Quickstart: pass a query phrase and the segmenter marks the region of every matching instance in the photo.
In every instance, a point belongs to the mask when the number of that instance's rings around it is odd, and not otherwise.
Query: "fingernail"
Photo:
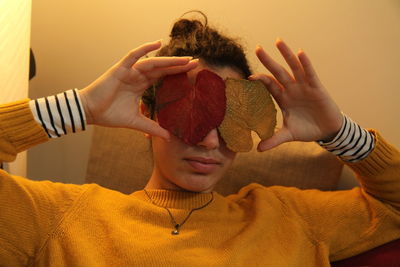
[[[154,44],[158,44],[162,45],[162,39],[157,40],[149,43]]]

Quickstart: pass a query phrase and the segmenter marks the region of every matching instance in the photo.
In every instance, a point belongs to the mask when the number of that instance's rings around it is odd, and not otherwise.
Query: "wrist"
[[[317,142],[322,143],[328,143],[332,141],[333,141],[333,140],[338,134],[340,130],[339,130],[335,132],[334,133],[329,135],[324,138],[321,138],[323,139],[317,141]]]
[[[338,117],[336,124],[331,128],[335,130],[331,130],[330,133],[326,134],[324,137],[317,141],[319,143],[329,143],[335,140],[338,136],[342,130],[344,126],[344,120],[345,122],[344,114],[342,113],[339,114],[340,118]]]
[[[87,124],[93,124],[93,118],[91,113],[90,110],[87,98],[87,88],[83,88],[85,89],[81,89],[77,92],[79,92],[79,96],[84,110],[86,121]]]

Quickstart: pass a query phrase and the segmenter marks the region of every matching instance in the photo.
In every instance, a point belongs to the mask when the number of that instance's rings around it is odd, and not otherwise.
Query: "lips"
[[[184,159],[194,171],[199,173],[208,174],[213,172],[218,168],[220,167],[221,163],[221,162],[212,158],[196,157],[190,157]]]

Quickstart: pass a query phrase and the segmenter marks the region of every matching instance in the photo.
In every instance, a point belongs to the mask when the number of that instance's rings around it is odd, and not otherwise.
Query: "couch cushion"
[[[400,267],[400,239],[398,239],[380,246],[378,247],[363,253],[349,258],[344,260],[338,261],[331,264],[332,267],[350,267],[359,266],[382,267]]]

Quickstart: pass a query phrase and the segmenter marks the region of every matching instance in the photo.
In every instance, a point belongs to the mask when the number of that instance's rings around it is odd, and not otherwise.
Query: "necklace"
[[[181,223],[177,223],[171,212],[167,207],[163,207],[155,203],[151,197],[150,196],[146,189],[144,189],[144,191],[151,202],[154,205],[158,207],[164,208],[168,213],[170,217],[172,223],[175,229],[172,231],[171,232],[172,235],[177,235],[180,233],[180,229],[189,218],[194,211],[202,209],[208,206],[213,200],[214,199],[213,192],[211,192],[211,198],[208,202],[201,206],[196,208],[191,209],[187,216],[184,219]]]

